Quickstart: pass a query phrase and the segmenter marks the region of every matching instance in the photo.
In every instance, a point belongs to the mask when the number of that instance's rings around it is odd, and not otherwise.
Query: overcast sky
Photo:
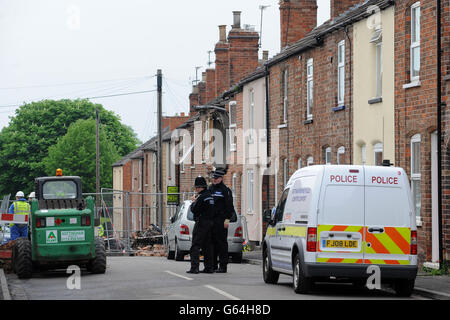
[[[192,89],[192,82],[195,78],[195,67],[200,67],[198,78],[207,67],[209,50],[213,50],[219,38],[218,25],[226,24],[228,32],[233,22],[232,11],[242,11],[241,24],[251,25],[260,30],[260,5],[271,5],[264,12],[261,56],[263,50],[269,50],[270,58],[280,51],[279,0],[197,0],[193,1],[179,0],[165,1],[141,0],[0,0],[0,129],[8,125],[9,117],[14,115],[15,109],[24,102],[38,101],[46,98],[52,99],[93,97],[156,89],[156,69],[163,69],[163,108],[166,116],[188,111],[188,96]],[[92,99],[120,116],[123,122],[133,128],[143,143],[156,133],[156,92],[144,94]],[[329,18],[329,0],[319,0],[319,25]],[[210,57],[214,62],[214,53]]]

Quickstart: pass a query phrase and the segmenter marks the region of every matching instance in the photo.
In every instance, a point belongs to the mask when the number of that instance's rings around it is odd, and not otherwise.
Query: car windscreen
[[[65,181],[48,181],[44,182],[43,187],[43,200],[68,199],[77,199],[77,187],[75,182],[67,180]]]

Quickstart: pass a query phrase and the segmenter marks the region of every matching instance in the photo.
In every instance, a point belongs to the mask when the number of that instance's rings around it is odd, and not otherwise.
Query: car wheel
[[[278,281],[279,277],[279,273],[272,270],[269,256],[266,249],[263,253],[263,278],[265,283],[272,284],[276,284]]]
[[[299,254],[296,254],[293,267],[294,269],[293,280],[294,290],[295,292],[300,294],[304,294],[308,293],[311,289],[313,283],[311,278],[305,276],[301,263]]]
[[[235,263],[240,263],[238,264],[242,263],[242,252],[238,252],[240,253],[236,253],[232,254],[232,262]]]
[[[176,239],[175,241],[175,250],[174,254],[176,262],[177,261],[184,261],[184,254],[185,256],[184,252],[183,252],[179,249]]]
[[[415,279],[407,280],[409,279],[399,279],[401,280],[396,280],[394,283],[394,289],[397,295],[397,296],[404,297],[410,297],[414,289]]]
[[[175,256],[175,255],[174,251],[171,251],[170,248],[170,244],[168,238],[167,241],[167,245],[166,249],[167,259],[169,260],[173,260]]]

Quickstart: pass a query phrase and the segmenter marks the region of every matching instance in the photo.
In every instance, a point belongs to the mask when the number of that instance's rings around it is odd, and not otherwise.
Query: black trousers
[[[228,255],[228,243],[227,239],[228,235],[228,229],[224,228],[224,219],[215,219],[214,222],[213,232],[214,254],[214,266],[217,266],[217,259],[221,268],[226,268],[228,263],[229,256]]]
[[[200,262],[200,249],[202,250],[204,257],[204,265],[205,269],[209,270],[213,269],[213,251],[212,240],[213,222],[214,221],[210,220],[203,219],[197,222],[196,221],[193,231],[193,236],[191,248],[190,253],[191,265],[191,269],[198,269]]]

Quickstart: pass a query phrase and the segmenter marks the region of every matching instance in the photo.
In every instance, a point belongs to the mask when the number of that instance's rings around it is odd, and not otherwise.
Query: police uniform
[[[223,273],[227,272],[228,256],[228,243],[227,239],[229,230],[224,227],[224,223],[226,219],[231,219],[234,211],[232,191],[224,185],[223,181],[220,183],[215,185],[213,184],[208,188],[214,198],[216,211],[214,222],[213,232],[214,254],[214,265],[217,266],[217,258],[219,261],[219,267],[215,272]],[[227,171],[218,168],[213,174],[213,178],[223,177]]]
[[[186,272],[190,273],[196,273],[200,272],[207,273],[214,273],[213,260],[212,234],[214,214],[215,210],[214,205],[214,199],[211,194],[207,189],[206,181],[202,176],[195,179],[195,187],[205,188],[198,194],[198,197],[191,205],[190,209],[194,215],[195,224],[193,232],[193,238],[190,253],[191,265],[191,269]],[[200,250],[201,248],[204,256],[204,270],[199,272],[200,257]]]

